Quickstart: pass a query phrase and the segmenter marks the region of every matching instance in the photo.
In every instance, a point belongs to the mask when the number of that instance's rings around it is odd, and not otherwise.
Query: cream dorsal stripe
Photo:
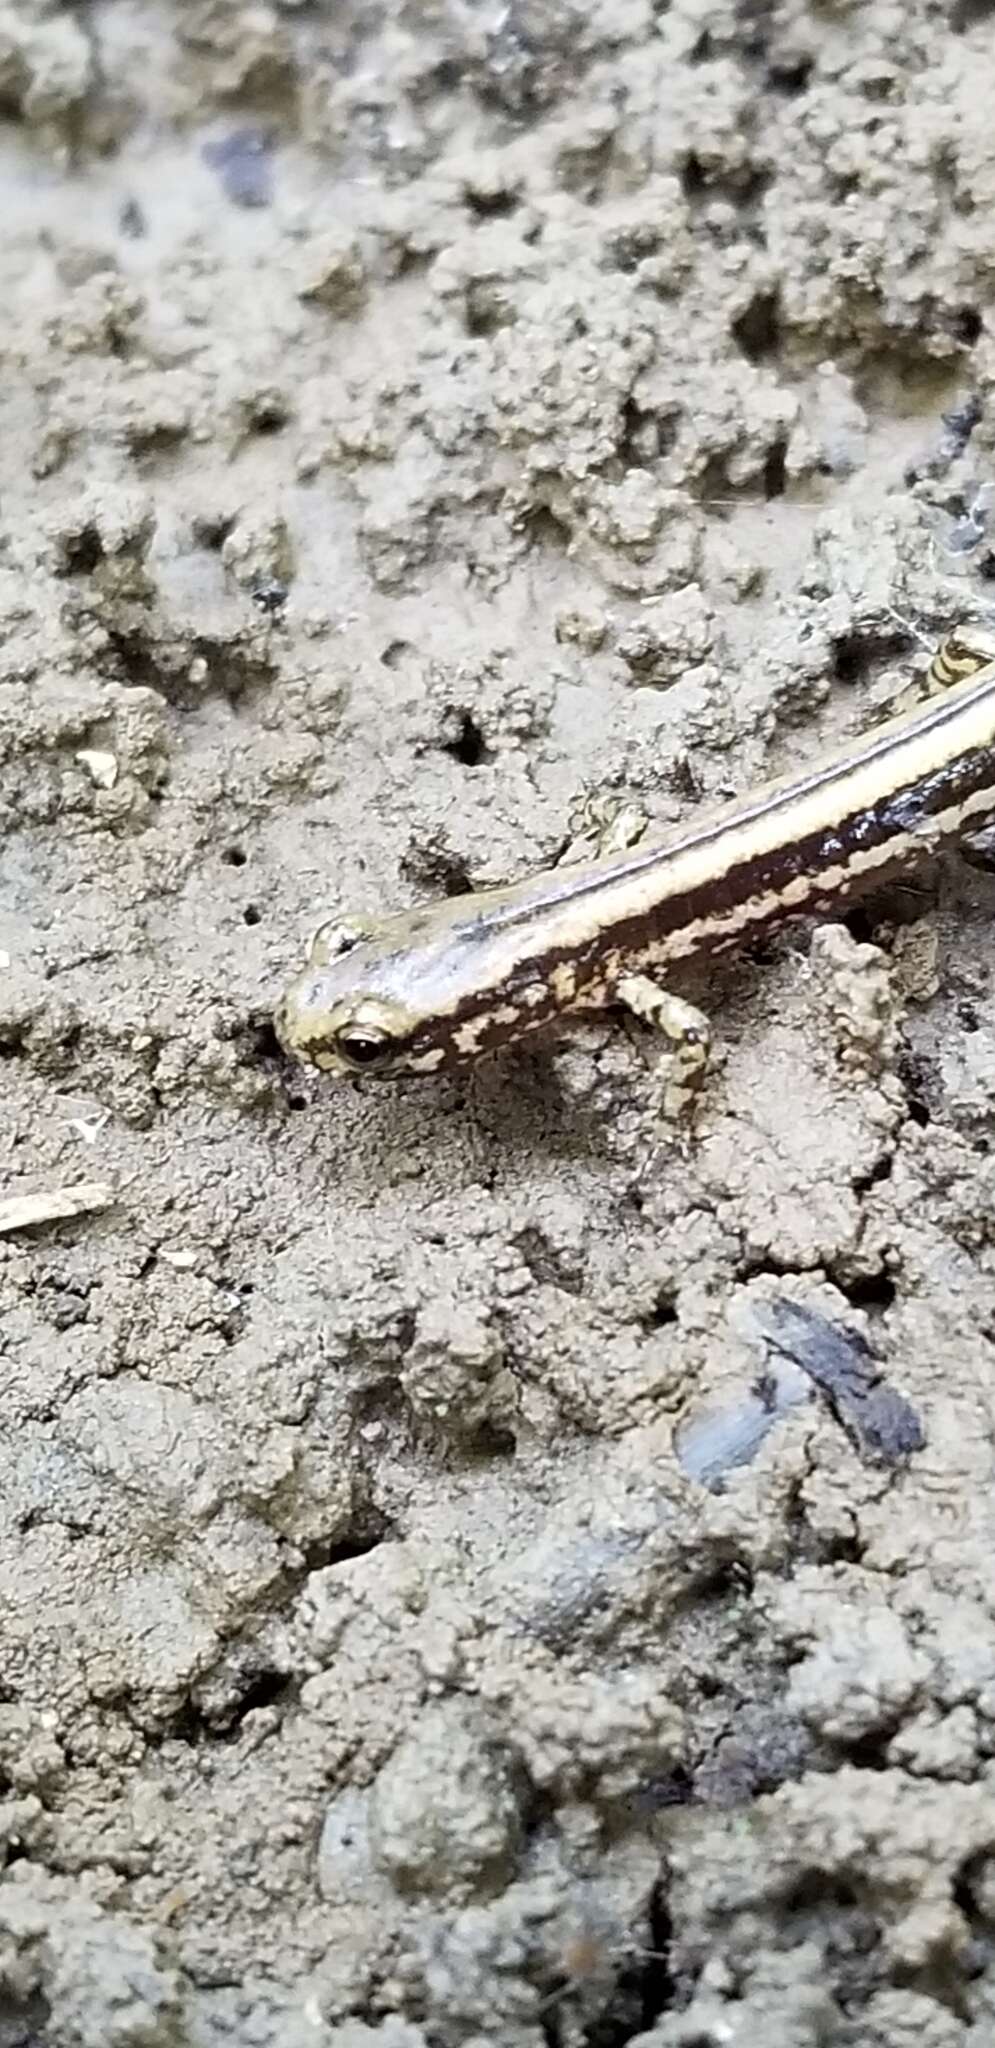
[[[742,802],[734,800],[674,828],[633,852],[618,854],[577,867],[549,871],[506,892],[516,900],[493,905],[494,928],[525,922],[536,912],[598,901],[598,922],[613,909],[608,891],[634,889],[646,882],[646,905],[714,885],[719,874],[773,854],[781,867],[793,858],[800,867],[800,848],[822,839],[831,855],[850,821],[868,820],[868,838],[879,818],[881,834],[910,829],[940,803],[943,773],[970,788],[979,772],[986,777],[990,764],[979,759],[995,746],[995,651],[991,679],[982,674],[960,687],[958,698],[933,702],[891,726],[851,748],[841,748],[805,774],[784,776]],[[452,909],[462,902],[469,927],[487,898],[485,893],[451,901]]]

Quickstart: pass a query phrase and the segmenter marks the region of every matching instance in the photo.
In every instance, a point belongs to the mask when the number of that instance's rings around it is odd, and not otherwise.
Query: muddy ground
[[[834,928],[786,935],[708,983],[720,1054],[688,1143],[657,1123],[646,1043],[611,1019],[457,1079],[336,1088],[280,1059],[270,1009],[324,911],[384,908],[515,875],[557,857],[585,795],[632,798],[662,823],[863,729],[954,619],[989,617],[995,389],[995,23],[985,1],[385,0],[380,4],[7,0],[0,8],[0,807],[2,1200],[100,1183],[88,1210],[0,1236],[0,1987],[0,2048],[977,2048],[995,2041],[994,881],[984,858],[952,859]]]

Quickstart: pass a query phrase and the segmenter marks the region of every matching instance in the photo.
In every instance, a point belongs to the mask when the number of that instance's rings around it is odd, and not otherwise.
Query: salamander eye
[[[353,1030],[338,1035],[335,1042],[336,1049],[349,1064],[364,1068],[375,1064],[393,1045],[388,1033],[367,1028],[363,1030]]]

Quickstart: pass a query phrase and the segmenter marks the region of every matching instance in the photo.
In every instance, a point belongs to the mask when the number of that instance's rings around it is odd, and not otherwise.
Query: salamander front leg
[[[664,1116],[673,1121],[686,1116],[703,1082],[711,1049],[711,1032],[708,1020],[702,1011],[658,985],[647,976],[636,974],[622,977],[616,986],[616,993],[623,1004],[639,1019],[665,1035],[673,1048],[662,1055],[655,1068],[655,1079],[660,1091],[660,1103]]]

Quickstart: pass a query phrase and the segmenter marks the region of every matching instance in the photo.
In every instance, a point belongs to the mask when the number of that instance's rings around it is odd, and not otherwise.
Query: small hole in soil
[[[704,1575],[695,1588],[695,1599],[701,1603],[721,1603],[732,1598],[739,1599],[750,1594],[752,1590],[752,1573],[742,1560],[732,1559],[717,1564]]]
[[[261,910],[254,903],[247,904],[242,913],[244,923],[250,927],[258,926],[262,920]]]
[[[677,1311],[673,1297],[666,1289],[661,1289],[656,1296],[651,1309],[642,1320],[644,1329],[653,1330],[674,1325],[678,1320]]]
[[[645,1788],[646,1810],[664,1810],[671,1807],[681,1807],[691,1803],[695,1794],[695,1789],[688,1771],[684,1766],[678,1765],[665,1776],[647,1781]]]
[[[470,893],[472,885],[470,874],[466,861],[442,845],[416,846],[401,858],[401,868],[405,879],[413,882],[418,888],[450,897]]]
[[[455,739],[444,744],[444,751],[466,767],[478,767],[487,757],[487,749],[482,731],[470,714],[465,711],[461,717],[460,727]]]
[[[886,1309],[894,1303],[896,1292],[895,1285],[886,1273],[877,1275],[865,1276],[851,1282],[841,1284],[841,1290],[850,1304],[856,1308],[873,1308]]]
[[[304,1547],[305,1560],[309,1570],[328,1569],[350,1562],[368,1554],[377,1548],[388,1533],[386,1522],[379,1521],[376,1530],[368,1529],[366,1533],[358,1533],[352,1538],[345,1537],[339,1543],[316,1541]]]
[[[237,845],[232,845],[225,849],[222,858],[225,864],[235,868],[241,868],[247,865],[248,855],[242,847]]]
[[[271,1020],[265,1019],[253,1024],[249,1041],[253,1059],[263,1062],[283,1061],[284,1055]]]
[[[786,96],[793,96],[805,91],[813,69],[813,59],[799,56],[795,58],[771,58],[767,71],[767,82],[771,89]]]
[[[468,293],[466,302],[464,318],[465,331],[470,338],[489,339],[514,322],[509,309],[482,293]]]
[[[858,636],[847,635],[834,642],[832,672],[836,680],[846,684],[853,684],[865,673],[868,653],[866,645]]]
[[[978,309],[970,306],[965,306],[957,309],[953,319],[953,327],[956,338],[966,346],[973,347],[981,336],[983,322],[981,314]]]
[[[253,1675],[238,1703],[237,1717],[240,1722],[248,1713],[274,1704],[287,1692],[288,1682],[286,1674],[271,1668],[264,1668]]]
[[[936,1093],[937,1082],[929,1062],[920,1056],[907,1053],[897,1062],[898,1078],[905,1092],[907,1113],[910,1120],[918,1126],[924,1128],[932,1122],[932,1111],[929,1098]]]
[[[505,1458],[514,1456],[517,1448],[517,1441],[513,1432],[492,1422],[486,1422],[474,1434],[470,1448],[473,1454],[481,1458]]]
[[[973,1856],[962,1866],[955,1876],[951,1894],[953,1903],[969,1921],[974,1918],[978,1910],[978,1903],[975,1888],[977,1881],[984,1878],[983,1858]]]
[[[280,432],[288,425],[290,416],[288,411],[274,401],[263,405],[253,411],[249,423],[252,432],[259,436],[271,436]]]
[[[810,1868],[798,1879],[784,1902],[787,1913],[804,1913],[833,1906],[840,1908],[852,1907],[856,1902],[854,1891],[845,1879],[817,1868]],[[852,1756],[858,1745],[848,1745],[848,1755]]]
[[[681,172],[681,182],[684,194],[689,199],[700,198],[707,188],[707,180],[702,166],[697,156],[692,151],[687,158]]]
[[[894,1729],[884,1731],[876,1729],[846,1744],[849,1762],[860,1769],[870,1771],[882,1771],[889,1768],[888,1748]],[[851,1904],[851,1899],[840,1899],[840,1904]]]
[[[433,89],[441,93],[450,93],[459,89],[464,76],[464,67],[456,57],[444,57],[431,67],[426,83]]]
[[[491,192],[469,191],[464,194],[465,207],[477,218],[483,220],[506,218],[516,210],[520,202],[518,197],[515,193],[503,189]]]
[[[104,547],[95,526],[91,525],[86,526],[74,537],[66,542],[64,554],[66,571],[72,574],[91,574],[104,558]]]
[[[763,477],[764,497],[769,501],[784,494],[786,487],[786,443],[780,441],[771,449],[764,464]]]
[[[457,859],[453,861],[447,869],[440,877],[440,886],[442,894],[448,898],[472,893],[472,884],[469,870],[465,863]]]
[[[571,535],[569,527],[547,506],[537,504],[524,515],[520,522],[520,528],[530,545],[547,549],[561,555],[568,551]]]
[[[219,552],[235,525],[234,515],[218,513],[216,514],[203,514],[195,516],[192,523],[193,535],[198,544],[213,552]]]
[[[755,364],[768,360],[777,354],[781,343],[781,333],[778,296],[776,292],[764,292],[756,295],[732,324],[733,338],[747,360]]]
[[[867,1174],[855,1177],[853,1185],[855,1194],[865,1194],[873,1186],[889,1180],[893,1171],[893,1162],[891,1157],[885,1156],[878,1160]]]
[[[846,912],[842,920],[852,939],[859,944],[873,943],[874,923],[865,909],[861,906]]]

